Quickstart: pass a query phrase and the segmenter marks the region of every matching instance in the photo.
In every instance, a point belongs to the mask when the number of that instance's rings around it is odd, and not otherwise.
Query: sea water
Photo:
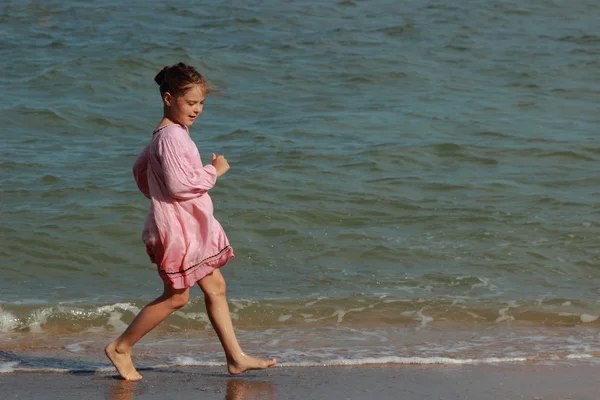
[[[0,188],[2,208],[0,230],[0,370],[109,370],[101,347],[118,335],[146,303],[162,293],[162,283],[147,256],[140,236],[149,201],[136,189],[130,168],[163,114],[154,76],[162,67],[182,61],[196,66],[220,92],[209,96],[202,115],[190,131],[206,163],[212,153],[225,154],[232,168],[211,191],[217,218],[224,227],[237,256],[223,269],[232,315],[242,347],[254,356],[277,357],[281,365],[323,365],[385,363],[599,362],[599,334],[600,156],[600,10],[594,0],[554,1],[352,1],[138,2],[28,1],[7,0],[0,5],[0,84]],[[222,351],[207,318],[200,290],[194,288],[191,303],[170,317],[135,348],[137,366],[223,364]]]

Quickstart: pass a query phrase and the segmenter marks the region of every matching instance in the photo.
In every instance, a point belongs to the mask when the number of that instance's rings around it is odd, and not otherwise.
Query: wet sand
[[[600,366],[581,364],[574,366],[563,365],[547,366],[528,364],[513,364],[497,366],[438,366],[406,366],[394,365],[351,367],[293,368],[279,367],[266,371],[256,371],[240,377],[232,377],[226,374],[223,368],[179,368],[141,371],[145,380],[137,382],[122,381],[112,374],[92,373],[57,374],[53,373],[20,373],[0,374],[0,399],[46,399],[50,400],[83,399],[129,400],[134,399],[214,399],[225,400],[280,399],[434,399],[438,400],[449,399],[555,399],[590,400],[600,398]]]

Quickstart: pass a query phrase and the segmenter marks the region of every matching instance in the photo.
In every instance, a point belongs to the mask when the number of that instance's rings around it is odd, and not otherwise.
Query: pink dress
[[[164,281],[175,289],[181,289],[190,287],[210,273],[226,264],[234,255],[224,231],[213,215],[213,204],[208,192],[214,185],[217,179],[216,170],[212,165],[203,166],[196,146],[185,127],[172,124],[163,126],[155,130],[153,138],[137,158],[133,168],[134,176],[139,189],[151,202],[142,236],[148,254],[152,262],[157,264],[159,274]]]

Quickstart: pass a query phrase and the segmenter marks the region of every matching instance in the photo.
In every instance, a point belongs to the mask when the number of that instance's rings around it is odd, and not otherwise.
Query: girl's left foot
[[[125,353],[121,353],[117,351],[116,340],[105,347],[105,353],[116,369],[122,378],[129,381],[134,381],[141,380],[142,376],[136,370],[131,359],[131,355],[129,352]]]
[[[250,370],[260,370],[270,368],[276,364],[276,359],[268,360],[263,360],[250,357],[242,353],[239,357],[235,360],[228,361],[228,370],[231,375],[236,375],[241,374]]]

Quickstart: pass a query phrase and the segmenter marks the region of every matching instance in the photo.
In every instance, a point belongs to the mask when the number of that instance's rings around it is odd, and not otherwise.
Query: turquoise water
[[[121,2],[46,1],[42,4],[9,0],[0,7],[0,67],[1,175],[0,328],[6,368],[59,368],[51,362],[26,362],[37,353],[68,359],[90,357],[86,368],[102,368],[97,352],[105,341],[119,333],[141,306],[161,292],[162,283],[146,256],[140,235],[148,203],[135,187],[130,168],[161,117],[161,101],[152,77],[165,65],[182,61],[195,65],[220,92],[208,98],[203,115],[191,130],[201,154],[223,153],[233,167],[211,192],[217,214],[237,254],[223,271],[239,335],[246,347],[289,363],[368,362],[427,360],[596,360],[600,355],[597,339],[600,226],[598,162],[600,158],[600,11],[593,1],[457,1],[449,5],[441,1],[239,2],[146,2],[124,7]],[[202,299],[198,297],[140,345],[160,348],[147,363],[208,363],[221,361],[218,345],[208,329]],[[528,343],[514,350],[515,337]]]

